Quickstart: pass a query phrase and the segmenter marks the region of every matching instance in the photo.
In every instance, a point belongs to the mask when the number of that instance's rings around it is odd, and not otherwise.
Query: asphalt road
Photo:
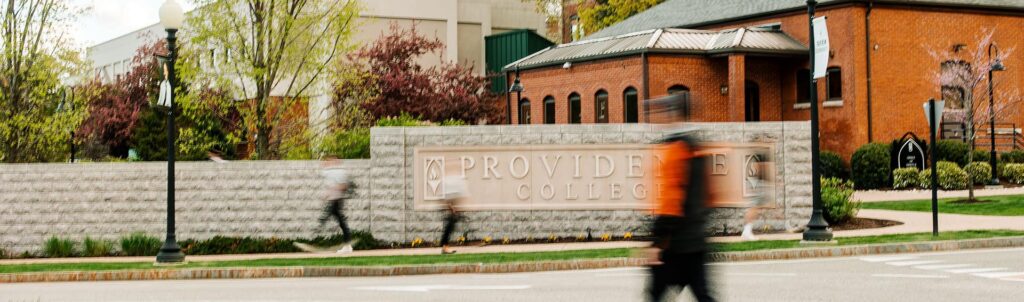
[[[642,292],[647,276],[643,268],[615,269],[532,273],[439,275],[378,278],[329,278],[102,282],[37,283],[0,285],[0,301],[446,301],[563,301],[642,301]],[[711,265],[719,299],[725,301],[1024,301],[1024,248],[981,250],[946,253],[933,253],[765,262],[728,263]],[[691,301],[687,292],[677,301]]]

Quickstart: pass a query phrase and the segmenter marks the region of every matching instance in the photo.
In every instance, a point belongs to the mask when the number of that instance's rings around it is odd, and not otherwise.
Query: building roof
[[[742,28],[717,31],[665,28],[666,29],[648,30],[606,38],[586,40],[562,45],[552,46],[505,66],[505,70],[520,68],[528,68],[562,64],[566,62],[573,62],[637,54],[642,52],[661,53],[674,53],[712,55],[737,52],[776,55],[806,55],[808,50],[807,46],[778,30],[759,28]]]
[[[669,0],[625,20],[590,35],[585,39],[597,39],[616,36],[634,32],[662,28],[691,28],[709,24],[726,22],[733,20],[805,9],[806,5],[806,0]],[[877,4],[888,4],[934,6],[945,6],[967,8],[972,7],[998,9],[1004,10],[1009,9],[1024,10],[1024,0],[873,0]],[[867,3],[869,0],[819,0],[820,6],[845,3]]]

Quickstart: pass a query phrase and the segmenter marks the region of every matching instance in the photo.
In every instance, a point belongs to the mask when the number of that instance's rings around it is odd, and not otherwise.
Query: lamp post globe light
[[[58,105],[56,111],[59,113],[63,113],[67,112],[69,113],[74,111],[74,104],[73,100],[74,98],[73,92],[74,94],[73,88],[71,91],[71,95],[69,98],[68,88],[64,87],[61,91],[61,101]],[[74,134],[75,136],[74,127],[70,131],[70,137],[69,141],[70,151],[70,156],[69,163],[75,163],[75,153]]]
[[[995,136],[994,94],[993,91],[993,75],[995,71],[1004,71],[1006,68],[1001,61],[999,57],[999,48],[993,41],[988,48],[988,54],[990,63],[988,75],[990,103],[989,106],[990,130],[990,156],[989,163],[991,167],[991,179],[988,185],[999,185],[999,180],[997,176]],[[993,50],[995,54],[993,57]]]
[[[819,135],[818,100],[817,82],[814,76],[810,76],[809,92],[811,116],[811,134],[812,202],[813,208],[811,217],[803,234],[802,238],[804,242],[812,243],[831,242],[834,237],[824,218],[820,186],[821,182],[820,177],[820,169],[819,156],[820,158]],[[806,0],[809,19],[809,65],[812,70],[815,68],[815,36],[813,23],[815,8],[817,1],[813,0]]]
[[[515,70],[515,78],[513,83],[509,89],[509,93],[515,92],[517,96],[517,102],[515,103],[517,107],[517,112],[520,112],[519,117],[518,123],[522,125],[522,113],[518,110],[522,109],[518,107],[521,106],[520,102],[522,101],[521,94],[524,90],[524,88],[520,80],[520,74],[518,65]]]
[[[175,173],[176,133],[174,119],[175,103],[173,99],[174,91],[173,87],[176,83],[175,72],[175,62],[177,54],[176,43],[176,32],[183,25],[184,13],[180,5],[174,0],[166,0],[159,10],[160,20],[168,34],[167,39],[168,55],[166,59],[167,71],[167,80],[170,84],[167,117],[167,135],[168,139],[167,154],[168,159],[167,218],[167,225],[165,241],[160,249],[156,259],[157,263],[180,263],[184,262],[185,257],[176,241],[175,228],[175,186],[174,181]]]

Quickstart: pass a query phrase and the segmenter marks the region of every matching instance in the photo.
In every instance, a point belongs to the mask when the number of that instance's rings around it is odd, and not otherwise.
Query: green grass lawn
[[[207,268],[252,267],[321,266],[382,266],[481,263],[507,263],[564,260],[621,258],[633,256],[635,250],[626,248],[613,249],[583,250],[552,252],[511,253],[396,256],[281,259],[193,262],[181,266],[165,267],[155,267],[152,262],[118,263],[72,263],[0,265],[0,273],[54,272],[59,271],[93,271],[132,270],[162,268]],[[993,230],[991,231],[967,231],[943,232],[937,237],[932,237],[930,233],[921,233],[842,238],[837,239],[839,245],[849,245],[908,242],[1017,236],[1024,236],[1024,231]],[[800,247],[798,239],[784,241],[764,241],[729,243],[711,243],[713,251],[724,252],[795,248]]]
[[[996,216],[1024,216],[1024,195],[1012,195],[1004,196],[978,197],[987,202],[970,204],[958,203],[951,202],[962,198],[948,198],[939,200],[939,211],[943,213]],[[902,201],[868,202],[862,203],[862,208],[867,209],[879,209],[905,211],[912,211],[931,212],[931,200],[915,200],[913,201]]]

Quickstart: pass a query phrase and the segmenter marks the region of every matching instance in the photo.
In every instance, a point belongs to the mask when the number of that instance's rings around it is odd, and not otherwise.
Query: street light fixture
[[[988,185],[999,185],[999,180],[997,176],[995,134],[994,96],[993,89],[993,73],[996,71],[1004,71],[1006,68],[999,57],[999,49],[995,42],[992,42],[988,48],[988,55],[991,63],[988,75],[990,103],[989,109],[990,127],[990,157],[989,161],[991,169],[991,179]],[[995,50],[995,56],[993,56],[993,50]]]
[[[168,162],[167,215],[167,227],[165,240],[156,258],[157,263],[183,263],[185,257],[176,241],[175,228],[175,189],[174,178],[175,170],[174,166],[176,149],[176,132],[174,120],[175,103],[173,99],[175,80],[175,62],[177,54],[176,43],[176,31],[183,26],[184,18],[184,12],[180,5],[174,0],[167,0],[159,9],[160,21],[167,32],[168,50],[168,55],[166,59],[167,73],[167,79],[170,89],[166,92],[170,97],[168,98],[167,129],[168,144],[167,149]]]
[[[513,83],[509,89],[509,93],[515,92],[517,96],[517,103],[516,101],[517,109],[522,100],[521,97],[521,93],[525,90],[520,80],[520,74],[518,65],[515,70],[515,78]],[[520,113],[520,118],[519,123],[522,124],[522,117]],[[510,123],[511,125],[511,118]]]
[[[61,91],[61,101],[58,105],[56,111],[60,113],[67,112],[74,112],[74,105],[73,98],[74,100],[73,89],[71,92],[71,96],[69,100],[68,93],[68,88],[64,87]],[[70,158],[69,162],[74,164],[75,160],[75,150],[74,137],[75,133],[73,128],[70,131],[70,138],[69,142],[70,148]]]
[[[821,196],[820,163],[819,130],[818,95],[816,79],[811,75],[809,89],[811,116],[811,136],[812,200],[812,214],[802,238],[806,242],[828,242],[832,241],[833,235],[824,218]],[[809,55],[810,65],[813,70],[815,64],[815,39],[813,22],[817,1],[813,0],[806,0],[809,19]]]
[[[925,116],[928,121],[929,125],[930,140],[929,147],[929,155],[931,171],[931,194],[933,229],[933,236],[938,236],[938,203],[937,192],[938,188],[937,157],[937,133],[939,130],[939,119],[942,118],[945,101],[937,101],[930,99],[924,106]]]

